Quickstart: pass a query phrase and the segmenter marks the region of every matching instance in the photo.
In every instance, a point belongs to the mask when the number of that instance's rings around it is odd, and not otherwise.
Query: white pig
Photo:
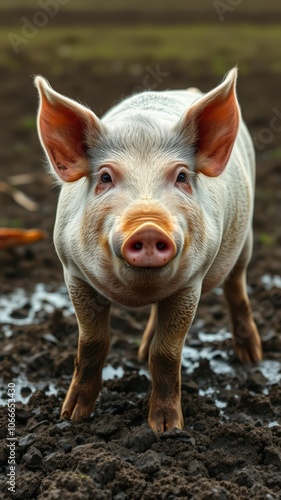
[[[137,307],[151,304],[151,314],[139,351],[139,359],[149,359],[152,385],[149,408],[149,425],[158,432],[183,425],[181,402],[181,354],[186,335],[192,323],[201,294],[222,284],[230,312],[235,350],[240,360],[253,363],[262,359],[261,341],[253,318],[246,287],[246,271],[252,252],[252,220],[254,196],[255,162],[252,141],[241,118],[235,90],[237,71],[235,67],[226,76],[222,83],[205,95],[195,89],[172,91],[147,91],[126,99],[109,111],[100,119],[88,108],[54,91],[44,78],[37,76],[35,82],[39,92],[38,133],[52,172],[61,184],[54,236],[56,249],[63,266],[65,279],[76,313],[79,329],[79,343],[73,378],[62,408],[62,417],[78,421],[90,415],[101,388],[102,370],[109,348],[109,309],[113,300],[125,306]]]

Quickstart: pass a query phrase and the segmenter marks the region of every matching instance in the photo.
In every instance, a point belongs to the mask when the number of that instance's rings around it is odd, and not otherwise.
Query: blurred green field
[[[220,22],[215,8],[217,4],[216,0],[202,0],[195,2],[184,0],[61,0],[0,0],[0,65],[12,71],[20,68],[26,63],[35,67],[45,65],[59,74],[61,66],[87,63],[95,66],[95,74],[108,72],[108,64],[113,63],[117,74],[119,61],[123,66],[136,65],[130,70],[137,75],[137,64],[147,65],[152,63],[175,62],[193,77],[207,74],[220,76],[232,66],[239,65],[240,74],[248,75],[258,73],[281,74],[280,46],[281,42],[281,27],[278,23],[281,10],[279,0],[237,1],[235,7],[231,7],[231,0],[222,0],[219,5],[229,6],[230,10],[225,13],[226,22]],[[34,17],[49,1],[51,6],[55,3],[60,7],[56,15],[48,17],[46,25],[35,29],[35,35],[24,39],[24,16],[32,25]],[[16,48],[15,36],[23,36],[23,40]],[[142,18],[138,15],[144,12],[151,13]],[[267,15],[267,23],[263,24],[262,20]],[[247,14],[247,21],[243,20],[243,13]],[[176,18],[172,18],[173,13],[180,13]],[[106,13],[99,17],[100,12]],[[236,22],[231,21],[236,17]]]
[[[281,74],[280,41],[280,25],[228,25],[222,24],[218,26],[212,24],[192,25],[153,26],[149,25],[125,26],[100,25],[93,28],[86,26],[64,26],[58,27],[52,26],[50,22],[45,28],[39,29],[36,35],[25,43],[19,45],[19,58],[13,50],[11,43],[14,34],[22,34],[17,25],[0,29],[0,64],[12,69],[17,67],[22,57],[35,64],[39,62],[52,65],[54,61],[58,62],[74,62],[122,61],[123,63],[141,61],[145,62],[171,60],[178,61],[183,65],[188,65],[189,72],[194,76],[206,73],[206,65],[209,72],[215,75],[221,75],[230,67],[237,64],[242,74],[247,74],[261,69],[270,73]]]
[[[170,11],[180,10],[186,12],[200,12],[200,10],[210,12],[214,11],[214,5],[215,1],[205,0],[200,0],[200,2],[194,2],[186,0],[132,0],[68,0],[64,0],[63,9],[79,9],[112,11],[113,10],[128,10],[133,11],[146,10],[151,11],[159,9],[172,10]],[[265,2],[262,0],[248,1],[242,0],[232,9],[244,12],[274,12],[280,13],[280,0],[268,0]],[[33,8],[40,5],[36,0],[1,0],[1,4],[0,8],[25,8],[23,7]],[[221,3],[227,4],[228,2],[226,1]],[[56,2],[60,5],[60,0]],[[43,5],[45,0],[42,0]],[[229,4],[231,7],[231,2]]]

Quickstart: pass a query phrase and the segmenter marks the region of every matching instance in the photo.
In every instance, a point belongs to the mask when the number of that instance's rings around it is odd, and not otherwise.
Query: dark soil
[[[8,320],[3,320],[0,335],[1,385],[2,405],[0,409],[0,484],[1,498],[53,500],[102,499],[128,500],[135,499],[253,499],[281,499],[281,339],[280,335],[281,311],[280,259],[281,227],[280,221],[281,199],[280,155],[275,155],[281,134],[275,133],[270,144],[257,153],[257,191],[255,215],[255,248],[249,271],[249,282],[254,312],[263,343],[265,361],[259,366],[247,367],[238,362],[233,353],[226,307],[219,290],[203,297],[184,352],[182,374],[182,403],[185,421],[184,431],[168,431],[158,437],[147,425],[148,399],[151,386],[146,366],[137,362],[136,354],[149,309],[129,311],[114,305],[112,316],[112,346],[107,362],[108,367],[123,372],[122,377],[106,380],[92,416],[86,422],[77,424],[59,420],[60,409],[71,378],[77,343],[77,329],[74,315],[69,313],[65,290],[59,291],[66,304],[50,304],[51,292],[57,293],[63,283],[62,271],[50,238],[33,246],[0,252],[0,288],[2,299],[13,305]],[[15,174],[32,173],[34,182],[19,187],[39,204],[39,209],[31,213],[20,207],[8,195],[0,194],[0,225],[21,225],[28,228],[39,227],[52,233],[58,192],[44,172],[41,163],[42,154],[35,129],[22,126],[24,118],[36,114],[36,94],[30,77],[35,71],[48,76],[48,69],[39,61],[35,69],[27,59],[23,71],[1,69],[1,181]],[[116,75],[112,86],[112,75],[93,77],[93,69],[83,64],[66,68],[63,75],[53,78],[52,85],[59,91],[87,102],[98,113],[105,110],[120,96],[130,92],[138,83],[135,77],[124,74]],[[274,107],[280,110],[280,77],[260,73],[240,77],[238,91],[244,116],[254,137],[263,128],[269,128]],[[15,381],[17,393],[16,414],[16,454],[17,470],[15,495],[9,495],[7,488],[7,463],[9,452],[7,446],[7,384]],[[191,81],[175,61],[167,61],[164,71],[168,68],[170,75],[164,83],[168,88],[181,88],[191,84],[208,90],[217,82],[207,74],[201,81]],[[43,292],[39,309],[35,311],[36,301]],[[0,302],[0,314],[9,307]],[[15,302],[21,292],[22,302]],[[32,310],[35,318],[29,321]]]

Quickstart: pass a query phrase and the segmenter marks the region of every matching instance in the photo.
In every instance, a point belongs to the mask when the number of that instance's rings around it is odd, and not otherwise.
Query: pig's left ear
[[[39,92],[40,102],[37,125],[40,139],[47,156],[57,175],[62,181],[73,182],[90,173],[90,165],[88,156],[89,140],[92,142],[97,139],[101,132],[101,123],[97,116],[90,110],[76,102],[59,94],[52,89],[44,78],[37,76],[35,79],[35,85]]]
[[[239,124],[240,113],[235,91],[237,75],[237,69],[233,68],[226,76],[222,83],[212,91],[205,95],[193,104],[181,119],[177,129],[195,149],[195,154],[196,170],[210,177],[216,177],[222,173],[228,161],[236,138]]]

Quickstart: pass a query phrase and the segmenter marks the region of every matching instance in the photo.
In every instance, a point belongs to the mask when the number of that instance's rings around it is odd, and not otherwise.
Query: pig
[[[236,94],[237,68],[232,68],[218,86],[204,94],[197,89],[156,91],[145,91],[127,98],[113,107],[100,119],[89,108],[54,91],[43,77],[36,76],[35,84],[39,92],[38,133],[52,173],[61,186],[54,232],[55,248],[63,266],[65,282],[75,309],[79,330],[78,350],[73,377],[62,408],[61,417],[77,421],[89,417],[101,388],[103,366],[110,346],[109,313],[112,300],[131,308],[151,305],[151,312],[138,353],[139,359],[148,360],[152,383],[149,405],[148,423],[155,433],[184,426],[181,404],[181,355],[186,336],[194,318],[201,294],[222,284],[231,319],[234,349],[239,359],[244,362],[259,362],[262,358],[261,340],[255,324],[246,286],[246,270],[252,254],[252,223],[255,175],[255,159],[252,141],[241,116]]]

